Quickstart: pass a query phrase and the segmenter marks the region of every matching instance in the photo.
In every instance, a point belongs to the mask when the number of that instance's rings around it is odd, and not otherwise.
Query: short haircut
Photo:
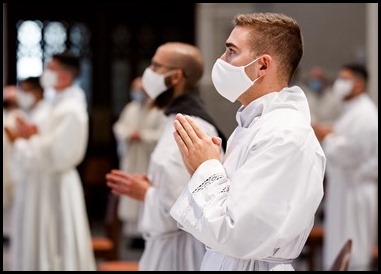
[[[78,76],[80,72],[80,62],[79,57],[68,51],[65,51],[65,52],[58,54],[54,54],[51,58],[59,62],[65,69],[69,71],[73,74],[74,78]]]
[[[279,77],[285,78],[289,83],[303,55],[303,41],[299,25],[295,20],[281,13],[253,13],[251,14],[240,14],[235,17],[233,22],[235,26],[242,26],[247,27],[251,30],[249,39],[251,44],[253,57],[254,58],[258,57],[263,54],[268,54],[274,58],[277,62],[279,67]]]
[[[350,64],[346,64],[342,66],[342,69],[349,70],[354,74],[359,77],[362,78],[367,84],[368,78],[368,73],[366,67],[360,64],[352,63]]]
[[[30,85],[34,90],[42,93],[43,92],[43,88],[40,83],[40,78],[38,77],[29,77],[24,79],[20,81],[19,80],[19,84],[21,84],[26,83]]]

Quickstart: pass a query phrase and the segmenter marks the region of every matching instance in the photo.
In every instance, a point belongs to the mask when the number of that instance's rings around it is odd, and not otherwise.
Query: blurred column
[[[367,3],[367,62],[368,70],[370,74],[369,84],[368,89],[372,98],[378,106],[378,3]]]

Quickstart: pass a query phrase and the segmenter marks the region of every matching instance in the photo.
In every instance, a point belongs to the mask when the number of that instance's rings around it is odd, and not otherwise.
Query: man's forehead
[[[26,91],[32,90],[36,88],[35,85],[27,81],[23,81],[25,82],[20,82],[20,85],[19,86]]]
[[[162,60],[160,59],[166,58],[164,57],[168,55],[167,49],[162,46],[163,47],[159,47],[156,51],[152,59],[153,61],[157,60],[156,61]]]
[[[234,47],[239,49],[243,49],[249,47],[249,31],[250,31],[247,27],[237,26],[231,31],[231,32],[227,40],[226,41],[226,46],[229,47]]]
[[[55,60],[56,59],[52,59],[47,63],[46,67],[50,69],[58,69],[62,68],[62,66],[59,61]]]
[[[352,78],[354,76],[353,72],[347,69],[342,69],[341,71],[340,69],[339,76],[342,78]]]
[[[51,60],[46,63],[46,68],[47,68],[51,69],[55,67],[57,65],[55,65],[53,60]]]
[[[164,47],[159,47],[152,59],[153,64],[154,63],[156,63],[159,65],[163,65],[168,66],[172,65],[172,63],[175,53],[168,48]]]

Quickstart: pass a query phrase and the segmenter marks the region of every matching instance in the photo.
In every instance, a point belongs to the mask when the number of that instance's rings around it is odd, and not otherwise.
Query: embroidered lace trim
[[[220,193],[229,192],[230,186],[231,185],[228,185],[224,187],[220,192]]]
[[[215,181],[216,181],[223,178],[224,176],[221,174],[214,174],[208,178],[200,185],[194,190],[192,191],[192,195],[193,194],[197,193],[201,191],[211,184]]]

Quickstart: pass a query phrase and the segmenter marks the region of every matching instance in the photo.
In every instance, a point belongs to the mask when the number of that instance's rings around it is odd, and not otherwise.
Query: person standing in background
[[[340,112],[341,106],[341,101],[333,94],[332,90],[331,83],[324,69],[316,66],[312,67],[308,74],[307,78],[301,86],[305,92],[309,104],[311,115],[311,122],[328,123],[332,123],[338,116]]]
[[[132,81],[130,93],[132,101],[127,104],[122,111],[119,118],[113,126],[113,131],[117,141],[119,160],[119,169],[127,173],[136,174],[146,174],[148,169],[149,161],[153,150],[163,130],[166,121],[166,117],[163,111],[153,105],[151,100],[143,89],[141,77],[137,77]],[[121,196],[119,200],[118,209],[118,216],[123,223],[123,234],[132,240],[131,247],[140,246],[141,233],[138,230],[137,226],[139,213],[141,202],[126,196]]]
[[[33,210],[35,210],[32,200],[36,198],[35,191],[40,191],[39,187],[35,185],[29,177],[34,175],[30,171],[22,167],[22,161],[17,157],[17,153],[12,152],[9,162],[11,178],[15,184],[14,198],[12,220],[13,225],[11,236],[11,250],[22,249],[26,241],[33,241],[33,239],[23,237],[33,224],[36,214]],[[47,121],[51,112],[51,108],[50,104],[43,100],[43,89],[40,83],[39,77],[29,77],[19,82],[17,86],[16,98],[22,114],[17,117],[13,126],[9,125],[4,128],[7,132],[9,139],[12,140],[17,137],[21,138],[23,137],[27,138],[37,132],[43,132]],[[24,265],[29,263],[22,260],[26,258],[22,256],[17,260],[21,260]],[[23,236],[19,233],[23,229]],[[24,127],[25,122],[29,125]],[[27,208],[23,207],[26,203]]]
[[[340,100],[333,94],[332,89],[332,82],[329,78],[325,70],[321,67],[317,66],[313,66],[308,73],[307,77],[299,84],[305,93],[307,98],[310,110],[311,118],[311,123],[331,124],[338,116],[341,110],[342,104]],[[318,209],[316,216],[316,220],[315,225],[320,226],[324,217],[324,210],[325,198],[324,198]],[[324,186],[326,186],[326,175],[324,181]]]
[[[10,160],[11,150],[12,146],[10,140],[7,136],[5,129],[7,127],[14,127],[16,123],[16,118],[22,114],[18,106],[17,99],[17,87],[13,85],[8,85],[3,88],[3,241],[8,242],[10,237],[11,231],[11,227],[13,204],[14,199],[13,196],[15,186],[10,173]]]
[[[327,185],[324,216],[325,235],[323,245],[323,266],[326,270],[331,266],[340,249],[348,238],[353,240],[352,253],[349,263],[349,270],[370,270],[373,250],[376,243],[378,218],[378,122],[378,112],[377,107],[366,92],[367,88],[368,74],[364,66],[357,64],[345,64],[340,70],[333,86],[333,92],[343,103],[342,113],[332,125],[326,125],[318,123],[313,124],[316,135],[321,142],[327,158]]]
[[[29,77],[20,81],[18,85],[18,90],[16,95],[18,104],[20,108],[25,114],[25,118],[30,122],[34,124],[39,127],[43,126],[48,117],[48,114],[51,110],[51,104],[44,100],[44,92],[43,88],[40,83],[40,77]]]
[[[52,108],[45,126],[41,131],[35,125],[23,120],[19,119],[16,131],[7,130],[7,134],[13,143],[12,156],[18,161],[18,169],[24,177],[23,184],[31,185],[27,199],[19,201],[15,210],[15,220],[12,238],[18,239],[17,243],[11,245],[11,270],[47,271],[58,270],[64,271],[73,270],[81,271],[90,270],[95,270],[95,259],[91,245],[90,232],[81,181],[76,168],[84,158],[88,140],[88,118],[85,95],[82,89],[74,84],[74,80],[78,76],[80,66],[78,57],[66,52],[61,54],[55,54],[48,63],[41,78],[41,83],[44,89],[51,88],[55,91]]]

